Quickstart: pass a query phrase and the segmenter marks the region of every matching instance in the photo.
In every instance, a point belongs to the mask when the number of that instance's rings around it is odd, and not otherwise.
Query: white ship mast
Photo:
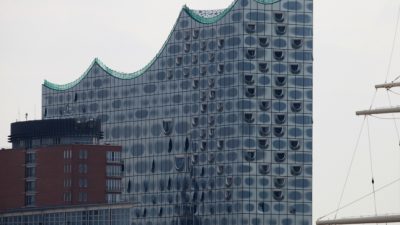
[[[379,215],[359,217],[354,217],[334,219],[328,219],[324,220],[321,218],[316,221],[316,225],[328,225],[351,224],[368,224],[372,223],[376,224],[383,223],[396,223],[400,222],[400,214],[392,214],[390,215]],[[356,114],[358,116],[365,116],[379,114],[383,114],[400,113],[400,106],[395,106],[397,107],[381,108],[372,109],[357,111]],[[391,82],[387,83],[375,85],[375,89],[384,89],[389,90],[395,87],[400,87],[400,82]]]
[[[327,225],[348,224],[364,224],[375,223],[373,224],[382,223],[395,223],[400,222],[400,214],[395,214],[391,215],[384,215],[370,216],[355,218],[344,218],[328,220],[317,220],[316,224],[319,225]]]
[[[374,109],[370,109],[366,110],[358,111],[356,113],[357,116],[366,115],[383,114],[394,113],[400,113],[400,106],[395,106],[397,107],[382,108]],[[389,82],[391,83],[387,83],[375,85],[375,88],[378,89],[384,89],[389,90],[392,88],[396,87],[400,87],[400,82]]]

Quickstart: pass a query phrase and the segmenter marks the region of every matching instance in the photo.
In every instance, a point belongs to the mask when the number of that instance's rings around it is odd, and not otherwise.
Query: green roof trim
[[[202,24],[212,24],[217,22],[227,15],[233,8],[238,1],[239,0],[235,0],[229,7],[223,10],[217,15],[213,17],[204,17],[200,15],[195,11],[191,9],[185,5],[183,6],[183,10],[193,19],[198,22]]]
[[[176,22],[163,45],[159,51],[156,55],[146,66],[139,70],[135,72],[131,73],[125,73],[116,71],[112,69],[107,66],[97,58],[94,59],[89,67],[79,78],[72,82],[65,84],[56,84],[51,82],[47,80],[45,80],[43,85],[48,88],[57,91],[64,91],[69,89],[75,86],[88,75],[89,71],[97,64],[99,66],[110,75],[116,78],[126,80],[135,78],[140,76],[144,74],[154,63],[163,51],[165,48],[176,26],[179,19],[179,17]]]
[[[89,67],[79,78],[72,82],[65,84],[58,84],[45,80],[43,85],[48,88],[57,91],[64,91],[69,89],[77,85],[87,76],[89,72],[96,64],[99,66],[110,75],[116,78],[126,80],[135,78],[140,76],[144,74],[154,63],[161,54],[165,48],[174,30],[178,23],[179,16],[169,35],[162,47],[156,55],[146,66],[139,70],[135,72],[131,73],[124,73],[113,70],[108,67],[97,58],[94,59]],[[216,23],[227,15],[234,7],[239,0],[235,0],[229,7],[223,10],[215,16],[211,17],[206,17],[199,15],[196,11],[191,9],[185,5],[183,6],[182,10],[188,14],[192,19],[200,23],[205,24],[209,24]],[[257,2],[263,4],[273,4],[282,0],[254,0]]]
[[[272,4],[280,1],[282,0],[256,0],[256,2],[263,4]]]

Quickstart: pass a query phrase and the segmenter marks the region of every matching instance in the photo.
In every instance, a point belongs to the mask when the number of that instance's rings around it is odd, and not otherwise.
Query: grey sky
[[[183,5],[196,9],[226,8],[233,0],[178,0],[158,1],[118,0],[56,1],[0,0],[0,98],[2,106],[0,112],[0,147],[8,147],[9,124],[17,119],[23,120],[25,112],[29,114],[29,119],[39,119],[41,114],[41,85],[45,79],[58,83],[66,83],[74,80],[84,72],[95,57],[99,57],[109,67],[122,72],[132,72],[141,68],[154,57],[166,39]],[[373,85],[384,81],[388,66],[397,12],[400,2],[396,0],[315,0],[314,7],[314,48],[314,207],[314,218],[321,216],[336,207],[362,120],[354,115],[355,110],[369,107],[374,90]],[[375,179],[377,188],[400,176],[400,149],[393,122],[389,120],[381,120],[369,118]],[[343,201],[345,203],[371,191],[371,179],[367,133],[363,132],[359,148]],[[377,208],[380,213],[400,213],[400,185],[399,184],[377,194]],[[374,209],[371,197],[343,211],[340,215],[373,214]],[[400,34],[395,47],[394,61],[389,74],[388,82],[400,74]],[[378,91],[375,106],[386,106],[388,102],[385,91]],[[400,104],[400,95],[390,94],[394,105]]]

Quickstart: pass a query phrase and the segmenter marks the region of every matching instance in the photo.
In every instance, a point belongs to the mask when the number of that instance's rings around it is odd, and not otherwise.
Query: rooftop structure
[[[11,133],[9,136],[9,142],[11,142],[14,149],[21,148],[29,148],[41,146],[64,144],[97,144],[102,137],[101,124],[99,120],[90,120],[82,122],[71,118],[63,119],[40,120],[16,122],[11,124]]]

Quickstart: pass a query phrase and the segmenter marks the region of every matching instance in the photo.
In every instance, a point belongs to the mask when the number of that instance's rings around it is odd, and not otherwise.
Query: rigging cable
[[[355,157],[355,156],[357,152],[361,137],[363,129],[365,124],[366,118],[368,116],[364,116],[363,122],[362,122],[360,131],[359,132],[354,150],[353,151],[349,167],[347,171],[346,179],[345,180],[341,193],[334,218],[336,219],[338,213],[341,208],[341,204],[343,199],[344,193],[345,190],[347,185],[350,174]],[[377,93],[377,89],[376,89],[374,94],[370,105],[370,109],[372,109],[372,107],[375,101]]]
[[[392,43],[392,47],[390,56],[389,61],[387,72],[385,80],[385,83],[387,83],[387,80],[390,73],[391,63],[392,65],[392,60],[394,52],[395,45],[397,37],[398,32],[398,28],[400,16],[400,6],[399,8],[397,18],[395,30],[395,33],[394,38]]]
[[[381,117],[374,115],[369,115],[369,116],[377,119],[388,120],[400,120],[400,117],[391,118]]]
[[[375,184],[373,168],[372,151],[371,143],[370,130],[369,121],[367,117],[366,122],[367,127],[368,143],[369,150],[370,164],[371,176],[372,176],[371,180],[372,186],[372,190],[374,202],[375,215],[377,215],[377,206],[376,199]]]
[[[393,113],[392,114],[391,113],[394,124],[396,132],[396,133],[399,143],[400,146],[400,136],[399,131],[396,120]],[[390,107],[392,107],[392,102],[390,96],[389,91],[387,91],[388,102]]]
[[[357,140],[356,145],[353,151],[349,168],[348,169],[344,185],[343,186],[339,201],[337,206],[337,210],[334,212],[336,212],[334,218],[336,219],[339,209],[340,211],[342,201],[344,194],[345,189],[347,185],[350,174],[355,157],[356,153],[358,149],[358,147],[360,140],[363,128],[366,120],[366,116],[364,116],[364,117],[359,134]]]
[[[326,214],[318,219],[319,220],[320,220],[334,213],[337,213],[338,210],[341,210],[350,206],[374,194],[372,193],[374,192],[370,192],[370,193],[364,195],[348,203],[337,209]],[[400,178],[397,178],[391,182],[377,189],[376,189],[375,193],[376,193],[400,181]]]
[[[392,115],[393,120],[397,136],[399,143],[399,147],[400,145],[400,139],[399,130],[397,124],[397,122],[394,117],[394,116],[393,112],[391,115]],[[392,102],[390,96],[389,91],[387,91],[387,95],[390,108],[391,106],[392,108]]]
[[[390,89],[387,89],[387,91],[394,93],[392,94],[400,95],[400,93],[398,92],[396,92]]]

